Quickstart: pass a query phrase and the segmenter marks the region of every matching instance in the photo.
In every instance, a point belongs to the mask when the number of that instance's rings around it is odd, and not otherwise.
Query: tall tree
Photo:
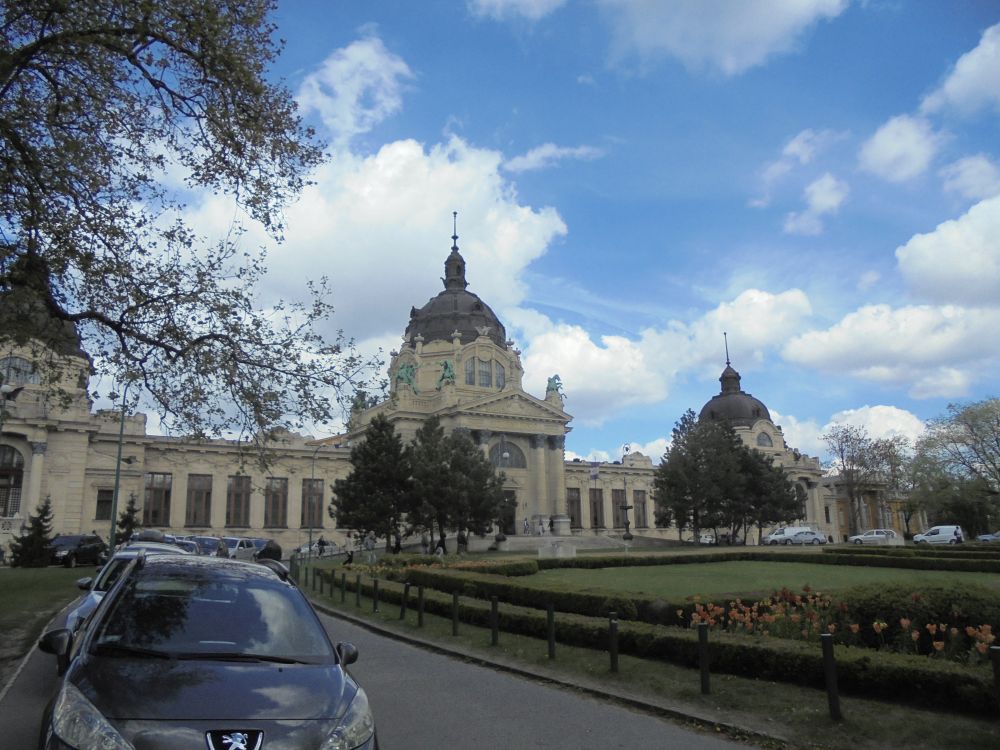
[[[413,497],[408,521],[410,530],[428,530],[433,534],[437,529],[439,543],[443,549],[449,522],[446,497],[450,490],[451,475],[450,470],[450,451],[438,417],[431,417],[419,428],[410,447],[413,485]]]
[[[962,406],[955,404],[948,405],[946,415],[933,420],[928,425],[927,431],[920,441],[919,452],[932,457],[947,468],[952,474],[981,479],[994,491],[1000,491],[1000,398],[992,398]]]
[[[53,515],[50,497],[46,498],[37,508],[34,515],[30,515],[26,530],[10,544],[12,555],[11,562],[12,566],[33,567],[46,567],[50,561],[50,555],[48,547],[51,541]]]
[[[743,496],[744,500],[744,534],[751,524],[757,527],[759,539],[763,537],[764,528],[782,522],[788,522],[804,517],[805,491],[797,484],[791,482],[783,469],[773,464],[773,459],[755,450],[744,448],[742,458],[742,470],[744,478]]]
[[[352,471],[346,478],[335,480],[329,512],[340,528],[348,528],[363,536],[370,532],[386,539],[386,551],[401,537],[404,520],[409,509],[411,494],[411,472],[410,453],[385,415],[379,414],[371,422],[363,441],[351,449]]]
[[[864,427],[846,424],[838,424],[821,436],[833,458],[833,465],[839,473],[840,483],[846,493],[850,510],[849,516],[850,532],[854,534],[860,533],[866,520],[863,515],[866,495],[874,498],[882,505],[885,501],[885,489],[899,467],[893,468],[901,449],[900,441],[892,439],[873,439]]]
[[[140,510],[136,503],[136,498],[134,494],[130,493],[128,501],[124,509],[119,515],[117,523],[117,537],[121,540],[128,541],[141,526]]]
[[[74,325],[104,382],[129,382],[143,390],[171,429],[193,435],[245,434],[264,437],[275,426],[290,429],[335,417],[366,368],[342,334],[329,344],[317,332],[316,325],[330,314],[324,279],[309,287],[313,299],[302,305],[258,300],[256,287],[264,270],[263,253],[241,249],[245,218],[281,240],[283,207],[301,190],[307,175],[322,160],[322,146],[301,123],[290,91],[266,76],[280,50],[270,18],[275,0],[14,0],[3,4],[0,30],[0,340],[20,345],[37,342],[39,363],[44,349],[65,349]],[[185,209],[195,191],[229,196],[241,210],[227,237],[209,243],[186,222]],[[55,384],[61,374],[46,373]]]

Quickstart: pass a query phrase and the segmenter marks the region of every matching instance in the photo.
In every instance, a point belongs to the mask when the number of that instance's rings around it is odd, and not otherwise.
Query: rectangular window
[[[170,507],[172,480],[172,474],[166,473],[146,473],[145,478],[145,500],[143,510],[143,525],[148,527],[169,526],[170,520]]]
[[[626,493],[625,489],[612,489],[612,504],[613,528],[624,528],[625,512],[622,506],[626,505]]]
[[[301,528],[321,528],[323,524],[324,479],[302,479],[302,505]]]
[[[281,478],[269,477],[266,482],[265,491],[264,526],[268,528],[287,528],[287,522],[288,478]]]
[[[571,528],[582,528],[581,502],[581,494],[579,488],[567,488],[567,511],[570,518],[570,522]]]
[[[831,521],[830,506],[824,506],[825,521],[828,525]]]
[[[505,386],[505,368],[499,362],[495,362],[495,381],[497,389],[502,390]]]
[[[465,385],[475,385],[475,374],[476,360],[473,356],[465,361]]]
[[[492,360],[479,360],[479,387],[492,387]]]
[[[604,527],[603,491],[599,488],[589,488],[591,528],[598,529]]]
[[[227,491],[226,520],[226,527],[249,527],[251,480],[249,476],[243,475],[228,476]]]
[[[633,504],[635,509],[634,520],[634,524],[636,528],[648,528],[648,520],[646,494],[646,490],[633,490]]]
[[[185,526],[210,527],[212,480],[212,475],[188,474],[188,481],[186,515]]]
[[[114,494],[114,489],[99,489],[97,493],[97,497],[95,515],[95,520],[104,521],[111,521],[111,510]]]

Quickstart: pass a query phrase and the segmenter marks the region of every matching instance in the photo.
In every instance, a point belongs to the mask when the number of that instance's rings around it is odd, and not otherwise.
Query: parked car
[[[201,555],[203,552],[200,544],[194,538],[174,538],[174,540],[170,543],[191,554]]]
[[[921,533],[914,535],[913,540],[915,544],[957,544],[963,542],[966,536],[960,526],[954,525],[937,525]]]
[[[230,559],[235,559],[253,561],[256,550],[252,540],[244,537],[228,537],[221,537],[228,549]]]
[[[49,546],[51,564],[59,564],[72,568],[82,564],[97,565],[103,552],[108,548],[106,544],[97,534],[81,534],[79,535],[57,535],[51,542]]]
[[[992,533],[982,534],[976,537],[977,541],[982,542],[1000,542],[1000,529]]]
[[[787,526],[773,531],[761,539],[761,544],[764,545],[790,544],[793,535],[801,531],[811,531],[810,527],[802,526]]]
[[[334,647],[314,610],[280,563],[258,564],[200,556],[138,556],[74,639],[67,628],[48,631],[39,641],[39,649],[56,656],[64,678],[43,714],[39,749],[206,747],[210,750],[320,748],[376,749],[378,745],[374,718],[365,692],[345,669],[359,658],[356,646],[342,641]]]
[[[825,544],[828,540],[824,535],[812,530],[808,530],[798,532],[789,539],[790,544],[809,544],[814,545]]]
[[[191,538],[198,542],[202,550],[201,554],[207,556],[229,557],[229,552],[228,547],[221,537],[207,536],[196,536]]]
[[[95,576],[79,579],[76,583],[77,587],[87,593],[78,606],[71,610],[67,617],[66,626],[70,631],[75,633],[88,616],[94,611],[105,595],[117,581],[128,564],[140,554],[150,555],[161,554],[184,554],[184,550],[175,545],[155,542],[136,542],[117,551],[97,572]]]
[[[890,529],[872,529],[861,534],[850,536],[847,542],[855,544],[886,544],[897,537],[896,531]]]
[[[280,561],[283,555],[282,548],[273,540],[267,539],[262,547],[254,552],[254,559],[258,561],[268,559]]]

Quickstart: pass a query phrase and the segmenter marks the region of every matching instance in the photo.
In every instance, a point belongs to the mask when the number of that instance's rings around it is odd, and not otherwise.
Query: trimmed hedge
[[[862,555],[910,558],[914,557],[968,559],[993,560],[1000,560],[1000,549],[983,547],[970,547],[967,543],[960,546],[929,547],[925,546],[901,547],[878,547],[858,545],[852,545],[848,547],[831,547],[823,549],[823,554],[836,555]]]
[[[835,646],[839,687],[845,693],[937,709],[989,716],[1000,716],[988,667],[970,668],[944,661],[931,661],[927,657],[885,653],[859,648]],[[712,672],[788,682],[822,689],[825,685],[821,650],[817,644],[712,632],[710,645]],[[698,666],[698,638],[696,630],[660,626],[638,622],[620,622],[619,627],[619,652],[641,658],[658,659],[693,668]],[[559,612],[555,624],[558,643],[604,651],[609,645],[607,619]],[[536,609],[506,605],[498,611],[501,630],[542,639],[546,637],[546,614]],[[460,599],[459,620],[476,626],[489,627],[490,607],[487,601]],[[447,591],[425,590],[425,612],[450,618],[453,588]],[[383,602],[401,604],[403,591],[400,583],[380,581],[380,597]],[[336,572],[320,571],[324,591],[336,588]],[[373,587],[371,578],[362,581],[362,593],[371,597]],[[452,587],[471,582],[463,575],[457,575],[448,583]],[[407,604],[414,607],[418,597],[413,587]],[[354,592],[355,579],[348,575],[347,588]]]

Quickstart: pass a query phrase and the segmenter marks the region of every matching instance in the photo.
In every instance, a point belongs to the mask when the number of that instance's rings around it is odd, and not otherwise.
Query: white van
[[[804,526],[789,526],[777,529],[762,538],[761,543],[763,545],[791,544],[791,537],[795,534],[801,531],[813,531],[812,527]]]
[[[939,525],[931,528],[921,533],[914,535],[913,540],[914,544],[955,544],[963,542],[967,537],[961,527],[956,525]]]

